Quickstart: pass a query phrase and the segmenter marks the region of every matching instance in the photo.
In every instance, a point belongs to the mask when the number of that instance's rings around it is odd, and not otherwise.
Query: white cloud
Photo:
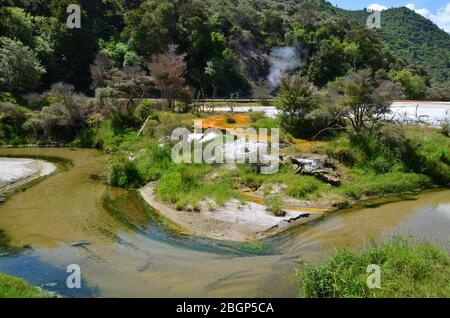
[[[367,7],[368,11],[381,11],[389,9],[385,6],[381,4],[376,3],[372,3],[374,4],[371,4]]]
[[[446,32],[450,32],[450,2],[445,5],[447,6],[441,8],[437,10],[436,14],[432,14],[431,11],[426,8],[421,8],[417,9],[415,5],[410,3],[404,6],[407,7],[407,8],[431,20],[435,23],[441,28],[445,30]]]
[[[429,18],[431,17],[431,13],[428,9],[424,8],[417,9],[415,5],[416,4],[408,4],[404,6],[413,11],[414,11],[419,14],[427,18]]]
[[[446,3],[448,4],[444,7],[438,10],[437,14],[434,19],[435,23],[446,31],[450,33],[450,3]]]

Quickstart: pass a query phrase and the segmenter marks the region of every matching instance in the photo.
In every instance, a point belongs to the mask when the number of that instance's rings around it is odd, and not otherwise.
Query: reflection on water
[[[311,260],[318,260],[340,248],[357,249],[367,246],[373,242],[379,242],[384,239],[390,238],[396,235],[409,236],[417,240],[428,241],[440,246],[450,252],[450,220],[449,216],[450,190],[444,190],[420,195],[418,200],[392,203],[377,208],[343,211],[328,215],[324,220],[314,225],[298,230],[291,231],[280,238],[282,251],[291,255],[304,257]]]
[[[359,249],[369,243],[371,239],[378,241],[395,234],[410,235],[419,240],[425,239],[440,245],[449,250],[450,206],[450,190],[421,194],[418,200],[395,203],[371,209],[336,212],[313,224],[298,227],[276,238],[265,241],[273,250],[263,250],[263,255],[251,255],[252,245],[248,245],[243,252],[231,244],[181,235],[168,231],[163,220],[143,206],[135,194],[118,189],[110,189],[103,183],[108,156],[100,152],[88,150],[50,149],[1,149],[0,154],[44,155],[69,158],[73,161],[73,167],[58,173],[9,198],[0,208],[0,227],[9,238],[9,244],[19,248],[29,244],[33,249],[0,258],[0,270],[28,279],[31,283],[48,287],[66,296],[81,296],[218,297],[256,297],[295,296],[294,270],[299,256],[313,261],[325,257],[339,248]],[[81,265],[84,289],[77,293],[64,287],[65,269],[68,264]],[[85,241],[90,244],[81,247],[72,246],[74,241]],[[104,197],[110,198],[109,207],[105,206]]]

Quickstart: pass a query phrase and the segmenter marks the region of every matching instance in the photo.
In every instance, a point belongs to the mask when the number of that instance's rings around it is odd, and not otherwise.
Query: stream
[[[21,149],[0,149],[0,156],[36,158],[51,161],[59,166],[58,172],[9,196],[5,203],[0,204],[0,271],[25,278],[28,282],[69,297],[296,297],[295,269],[300,258],[316,263],[341,248],[357,250],[399,234],[418,241],[429,241],[444,248],[450,253],[450,190],[431,191],[418,195],[416,200],[393,203],[370,209],[352,209],[331,213],[321,219],[305,225],[296,227],[276,237],[265,240],[263,247],[219,241],[178,234],[168,228],[167,224],[133,192],[108,187],[105,182],[105,170],[110,156],[95,150],[60,148],[25,148]],[[66,266],[76,264],[81,267],[82,289],[68,289],[66,285]],[[69,159],[71,163],[61,159],[55,163],[55,158]]]

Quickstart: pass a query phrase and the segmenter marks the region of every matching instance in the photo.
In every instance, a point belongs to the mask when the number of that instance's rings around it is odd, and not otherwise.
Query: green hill
[[[432,22],[424,17],[405,7],[384,10],[382,13],[381,24],[381,29],[376,30],[386,45],[394,55],[403,59],[409,63],[418,65],[424,68],[430,76],[433,81],[443,82],[450,81],[450,34],[442,30]],[[364,10],[357,11],[337,10],[338,13],[347,17],[352,18],[364,24],[369,14]]]

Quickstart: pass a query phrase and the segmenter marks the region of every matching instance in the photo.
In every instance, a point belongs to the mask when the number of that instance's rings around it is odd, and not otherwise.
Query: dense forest
[[[62,82],[74,85],[76,90],[93,96],[97,87],[91,75],[91,66],[100,50],[112,61],[112,68],[151,75],[147,66],[152,56],[166,52],[171,44],[176,45],[177,54],[184,55],[187,64],[186,79],[192,96],[217,96],[228,97],[232,94],[260,97],[273,92],[275,87],[270,82],[270,75],[276,48],[291,48],[297,62],[287,70],[307,77],[316,85],[320,87],[355,70],[370,68],[382,76],[387,76],[404,87],[407,98],[448,99],[448,59],[443,58],[449,55],[449,36],[440,34],[432,23],[405,9],[399,10],[413,16],[417,28],[421,30],[421,36],[413,35],[408,29],[396,27],[395,11],[388,11],[383,22],[392,26],[381,31],[381,37],[356,19],[350,19],[328,3],[320,0],[253,1],[195,0],[31,0],[2,0],[0,12],[0,58],[2,65],[0,72],[0,91],[19,95],[35,91],[46,91],[53,83]],[[66,28],[67,6],[72,3],[80,3],[82,10],[82,26],[79,30]],[[142,96],[159,97],[159,91],[148,87]],[[421,38],[434,42],[431,47],[421,42]],[[413,37],[418,40],[416,45],[410,44]],[[399,31],[409,37],[397,36]],[[417,61],[423,68],[411,63]],[[21,76],[26,69],[28,77]]]

